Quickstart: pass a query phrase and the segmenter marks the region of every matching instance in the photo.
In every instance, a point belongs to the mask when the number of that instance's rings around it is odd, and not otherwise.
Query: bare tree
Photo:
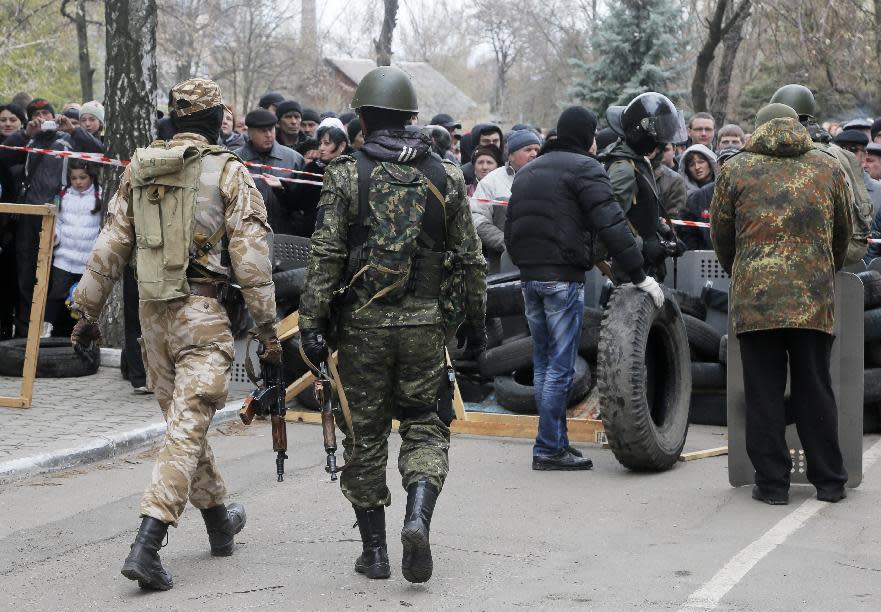
[[[301,30],[301,51],[318,61],[317,21],[316,0],[302,0]]]
[[[156,107],[154,98],[157,86],[156,52],[157,9],[155,0],[105,0],[106,46],[105,88],[106,145],[108,156],[128,160],[136,148],[145,146],[152,141],[154,133],[153,123]],[[105,339],[113,345],[120,345],[122,338],[121,299],[111,299],[104,313],[102,328]],[[116,193],[119,177],[118,172],[106,172],[103,184],[106,193]]]
[[[507,91],[509,73],[519,59],[524,43],[516,29],[519,6],[511,4],[505,0],[476,0],[475,5],[475,14],[479,16],[480,27],[489,38],[495,61],[495,82],[492,97],[490,101],[490,110],[497,113],[502,112]]]
[[[393,33],[397,22],[398,0],[383,0],[384,10],[384,15],[380,34],[378,39],[374,39],[374,44],[377,66],[387,66],[391,65],[392,48]]]
[[[91,65],[91,61],[88,38],[88,25],[104,25],[99,22],[87,20],[85,0],[75,0],[74,15],[69,12],[71,0],[62,0],[61,11],[63,16],[75,24],[77,36],[79,67],[81,91],[81,96],[84,101],[94,100],[94,91],[93,82],[95,70]]]
[[[704,111],[709,109],[708,102],[708,92],[711,69],[717,48],[736,25],[744,20],[749,16],[752,4],[750,0],[740,0],[735,8],[728,9],[734,6],[730,0],[716,0],[714,9],[710,18],[704,21],[708,31],[695,63],[695,71],[691,85],[692,108],[696,111]],[[728,58],[732,67],[736,55],[736,51],[740,41],[731,47],[735,55]],[[727,90],[723,97],[727,100]],[[728,77],[730,82],[730,71]]]

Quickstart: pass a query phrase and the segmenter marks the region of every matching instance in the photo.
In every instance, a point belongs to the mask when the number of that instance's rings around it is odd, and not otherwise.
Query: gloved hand
[[[663,291],[661,287],[654,278],[650,276],[646,276],[644,280],[634,286],[650,295],[657,309],[659,309],[663,306],[665,298]]]
[[[467,325],[466,338],[466,345],[464,353],[466,360],[471,360],[475,359],[487,349],[487,335],[485,323],[482,321],[478,323],[470,323]]]
[[[71,342],[75,351],[79,354],[84,354],[95,344],[101,342],[101,334],[97,321],[88,317],[84,313],[79,313],[80,317],[74,326],[71,335]]]
[[[261,345],[257,355],[260,361],[264,363],[268,363],[274,365],[280,365],[282,360],[282,347],[280,342],[277,337],[273,336],[265,340],[261,339]]]
[[[329,355],[329,349],[324,338],[322,331],[314,329],[300,329],[302,350],[315,367],[326,361]]]

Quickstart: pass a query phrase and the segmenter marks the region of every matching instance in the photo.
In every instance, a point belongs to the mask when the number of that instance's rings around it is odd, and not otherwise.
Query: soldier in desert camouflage
[[[154,390],[167,424],[167,433],[140,507],[141,525],[121,573],[145,589],[166,590],[172,587],[172,577],[162,566],[158,554],[169,525],[176,525],[188,499],[203,513],[213,556],[232,555],[235,535],[245,526],[245,512],[241,504],[224,505],[226,491],[206,435],[215,411],[226,403],[228,377],[234,354],[229,318],[219,298],[234,275],[257,326],[256,332],[264,348],[260,356],[265,361],[279,362],[281,350],[275,331],[275,307],[265,206],[246,168],[237,157],[216,145],[224,110],[218,85],[207,79],[189,79],[172,88],[174,139],[154,142],[147,149],[138,149],[123,176],[116,196],[110,201],[107,221],[97,241],[73,299],[72,309],[81,316],[70,338],[77,348],[101,340],[96,322],[111,289],[130,259],[137,260],[143,351],[148,383]],[[168,223],[169,214],[182,215]]]

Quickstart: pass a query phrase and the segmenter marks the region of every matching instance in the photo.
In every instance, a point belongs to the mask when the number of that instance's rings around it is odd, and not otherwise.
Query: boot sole
[[[410,564],[402,562],[402,574],[407,581],[413,583],[422,583],[427,581],[432,577],[433,565],[429,540],[426,534],[420,529],[409,529],[405,526],[402,532],[401,537],[403,548],[403,559],[410,559]]]
[[[140,588],[147,590],[152,590],[165,591],[170,590],[173,586],[171,580],[168,584],[155,581],[147,570],[138,564],[131,562],[126,562],[121,570],[121,574],[130,580],[138,582]]]
[[[533,463],[532,469],[536,471],[584,471],[591,470],[593,466],[591,464],[580,466],[565,466],[540,463]]]

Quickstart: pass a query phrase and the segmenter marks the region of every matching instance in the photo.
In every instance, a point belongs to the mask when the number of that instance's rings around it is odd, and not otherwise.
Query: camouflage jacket
[[[232,272],[241,288],[247,307],[261,331],[268,332],[273,328],[276,316],[274,289],[267,236],[270,231],[263,201],[246,167],[238,160],[231,160],[224,167],[220,175],[220,194],[225,208],[224,215]],[[90,256],[83,276],[74,294],[72,308],[94,318],[98,317],[113,286],[133,254],[136,231],[133,218],[128,215],[131,186],[129,170],[125,169],[117,193],[109,202],[107,218]],[[209,142],[198,134],[183,133],[176,135],[169,145],[174,146],[183,145],[206,146]]]
[[[326,329],[330,318],[330,302],[344,275],[348,257],[347,240],[349,226],[356,222],[359,202],[357,165],[354,157],[342,156],[328,165],[324,175],[321,195],[318,205],[318,222],[312,240],[308,266],[306,289],[300,300],[300,328]],[[485,315],[485,284],[486,262],[482,254],[481,243],[474,229],[462,171],[453,164],[444,160],[443,165],[447,179],[445,212],[447,229],[446,250],[458,252],[464,272],[466,321],[482,323]],[[391,306],[374,302],[362,309],[365,296],[359,296],[359,301],[343,312],[342,324],[360,327],[382,327],[424,325],[438,325],[442,322],[437,300],[417,298],[408,293],[401,303]]]
[[[782,118],[773,120],[757,128],[743,152],[731,158],[722,168],[710,207],[712,241],[722,266],[731,275],[730,312],[735,333],[784,328],[814,329],[831,334],[833,325],[834,274],[843,264],[851,232],[851,203],[844,172],[834,157],[813,147],[808,132],[794,119]]]
[[[835,157],[843,169],[850,194],[852,229],[848,250],[844,265],[851,265],[862,259],[866,254],[868,245],[866,239],[870,236],[873,217],[873,207],[871,199],[863,180],[863,170],[856,159],[854,154],[834,144],[815,142],[815,147]]]

